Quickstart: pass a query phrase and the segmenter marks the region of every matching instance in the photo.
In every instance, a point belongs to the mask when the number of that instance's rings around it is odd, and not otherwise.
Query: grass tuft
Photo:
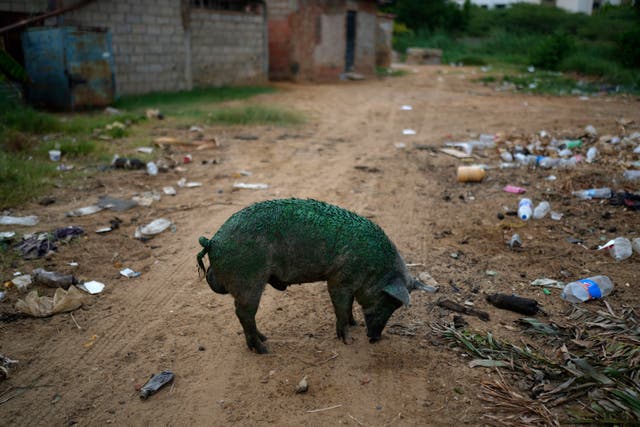
[[[274,107],[260,106],[255,106],[235,107],[213,111],[207,115],[206,120],[207,124],[242,125],[276,125],[285,126],[296,125],[304,123],[304,117],[298,113]]]

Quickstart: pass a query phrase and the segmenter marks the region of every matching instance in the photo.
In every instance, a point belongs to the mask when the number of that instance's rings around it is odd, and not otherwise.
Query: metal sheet
[[[32,103],[60,109],[73,110],[91,107],[110,105],[115,97],[115,84],[110,32],[108,30],[96,29],[80,29],[73,27],[36,28],[24,32],[22,37],[25,56],[25,66],[31,82],[28,89],[28,97]]]

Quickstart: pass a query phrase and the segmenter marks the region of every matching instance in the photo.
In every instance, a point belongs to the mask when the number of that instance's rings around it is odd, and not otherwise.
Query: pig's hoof
[[[255,350],[256,353],[259,354],[268,354],[269,352],[266,346],[265,346],[261,343],[257,343],[250,348],[250,349]]]
[[[350,336],[347,336],[343,338],[343,342],[345,345],[349,345],[353,344],[355,340]]]
[[[349,325],[354,326],[358,325],[357,324],[357,323],[354,318],[350,318],[349,321]]]
[[[382,338],[379,336],[377,337],[370,337],[369,342],[372,344],[377,342]]]
[[[262,342],[267,341],[267,336],[259,332],[257,333],[258,337]]]

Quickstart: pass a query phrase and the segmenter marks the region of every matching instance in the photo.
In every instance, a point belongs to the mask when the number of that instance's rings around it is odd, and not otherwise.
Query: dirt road
[[[433,304],[440,295],[472,303],[492,314],[488,323],[469,316],[470,327],[521,340],[512,325],[519,315],[490,307],[482,295],[498,290],[539,299],[552,319],[563,317],[567,307],[555,289],[549,297],[528,284],[537,277],[575,278],[597,273],[610,274],[619,289],[608,301],[614,306],[640,304],[638,256],[620,265],[604,254],[565,242],[567,235],[584,238],[588,247],[619,235],[638,237],[638,213],[596,203],[581,203],[570,198],[570,190],[610,184],[620,169],[607,163],[557,172],[557,181],[545,181],[549,171],[492,169],[483,184],[463,184],[455,182],[456,159],[431,149],[448,140],[469,139],[469,133],[531,134],[543,129],[556,135],[576,135],[590,123],[602,134],[619,132],[616,120],[623,117],[640,122],[640,101],[627,97],[559,98],[499,93],[471,81],[473,69],[425,67],[400,78],[324,85],[282,85],[280,92],[247,100],[303,111],[309,122],[299,127],[204,128],[221,142],[219,149],[197,152],[186,172],[171,172],[151,178],[140,171],[102,172],[70,189],[55,190],[56,203],[46,209],[34,204],[20,213],[41,215],[41,229],[74,224],[87,228],[87,236],[62,248],[51,258],[18,265],[24,271],[40,266],[69,272],[69,261],[77,261],[76,276],[105,282],[106,291],[81,310],[44,319],[24,319],[0,324],[0,352],[21,361],[8,380],[0,383],[0,394],[12,388],[21,393],[0,406],[2,425],[264,425],[481,425],[484,409],[477,397],[481,381],[496,374],[487,368],[469,368],[467,360],[433,336],[429,323],[452,315]],[[371,218],[387,232],[416,274],[426,270],[441,284],[441,295],[413,293],[411,307],[396,311],[385,334],[380,343],[369,345],[363,325],[354,328],[355,343],[347,347],[335,338],[334,315],[325,283],[292,286],[284,293],[267,287],[256,322],[269,337],[270,355],[260,356],[247,351],[231,297],[214,294],[198,276],[195,263],[199,235],[210,237],[232,213],[256,201],[283,197],[315,198],[339,205]],[[150,206],[116,214],[124,221],[120,229],[105,235],[92,233],[115,215],[107,211],[71,221],[63,212],[92,203],[100,195],[127,198],[138,192],[161,189],[183,177],[204,183],[201,188],[185,189]],[[508,183],[526,186],[534,199],[546,198],[566,215],[561,223],[545,219],[517,229],[524,241],[522,252],[510,251],[505,242],[515,230],[501,226],[496,214],[516,205],[518,197],[501,191]],[[153,373],[170,368],[176,375],[174,386],[140,402],[134,389]],[[145,243],[133,239],[134,227],[159,217],[171,218],[177,231],[166,232]],[[146,125],[148,134],[185,136],[188,132],[157,122]],[[236,181],[269,183],[268,190],[232,190]],[[138,279],[124,279],[117,274],[125,266],[143,273]],[[294,394],[294,387],[305,374],[309,382],[308,394]],[[497,164],[497,155],[490,151],[476,161]],[[415,136],[403,136],[402,129],[415,129]],[[253,172],[251,177],[237,175],[241,169]],[[410,112],[399,109],[403,103],[414,107]],[[363,322],[362,312],[356,309],[356,320]],[[11,311],[4,301],[0,311]]]

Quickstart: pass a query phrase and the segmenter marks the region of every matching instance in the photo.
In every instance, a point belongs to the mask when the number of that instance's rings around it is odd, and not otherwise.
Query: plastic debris
[[[509,247],[512,249],[520,248],[522,245],[522,241],[519,235],[520,234],[515,233],[511,238],[509,242]]]
[[[147,175],[148,174],[151,176],[156,176],[158,173],[158,166],[152,161],[151,161],[146,164]]]
[[[165,186],[167,187],[163,187],[163,193],[167,195],[175,196],[177,194],[175,188],[171,186]]]
[[[306,374],[297,385],[295,388],[295,393],[299,394],[307,392],[309,387],[308,382]]]
[[[13,366],[14,365],[18,363],[18,361],[17,360],[13,360],[2,354],[0,354],[0,380],[3,380],[9,377],[9,374],[10,370]]]
[[[55,162],[60,161],[61,157],[61,151],[59,150],[49,150],[48,152],[50,160]]]
[[[106,286],[102,283],[97,281],[87,281],[89,282],[84,282],[84,283],[77,286],[80,289],[90,294],[98,294],[102,292]]]
[[[129,278],[135,278],[140,276],[142,274],[139,272],[137,272],[129,268],[126,268],[122,270],[121,269],[120,274],[123,276]]]
[[[603,245],[598,247],[598,250],[607,249],[609,250],[612,257],[617,261],[621,261],[628,258],[632,255],[632,247],[631,242],[629,239],[622,237],[618,237],[611,240]]]
[[[139,159],[135,158],[128,158],[120,157],[116,154],[113,159],[111,165],[116,169],[143,169],[147,166],[144,162]]]
[[[155,191],[145,192],[138,196],[131,197],[133,198],[131,199],[141,206],[146,207],[150,206],[155,202],[161,200],[161,194]]]
[[[255,190],[266,189],[270,188],[268,184],[260,183],[247,183],[239,182],[233,184],[233,188],[244,189],[253,189]]]
[[[156,119],[160,120],[164,119],[164,116],[159,109],[147,109],[145,113],[146,117],[149,119]]]
[[[405,129],[402,131],[403,135],[416,135],[416,131],[412,129]]]
[[[15,305],[15,309],[19,312],[35,317],[45,317],[64,312],[72,311],[82,306],[85,296],[74,286],[70,286],[68,292],[61,288],[57,288],[53,298],[45,296],[38,296],[37,291],[32,291],[23,299],[18,300]]]
[[[167,370],[162,372],[158,374],[153,375],[149,381],[140,389],[139,395],[140,399],[145,400],[150,396],[156,393],[162,387],[173,382],[175,377],[173,373]]]
[[[536,219],[541,219],[545,217],[550,210],[550,206],[549,202],[545,201],[541,201],[535,208],[533,212],[533,218]]]
[[[0,216],[0,225],[15,225],[30,226],[34,226],[38,224],[39,220],[37,216],[32,215],[32,216],[21,217],[7,216]]]
[[[26,275],[21,275],[14,277],[11,281],[11,282],[20,292],[25,293],[27,292],[29,288],[32,283],[32,279],[31,275],[24,274]]]
[[[21,242],[14,248],[22,254],[23,259],[27,260],[34,259],[47,255],[48,253],[57,249],[55,243],[55,236],[50,235],[47,233],[39,233],[41,234],[34,235]]]
[[[85,216],[89,215],[94,214],[103,210],[105,208],[98,206],[100,205],[92,205],[73,210],[66,213],[66,217],[71,217]]]
[[[510,185],[508,185],[503,188],[503,191],[514,194],[522,194],[526,192],[526,189],[516,186]]]
[[[43,285],[49,287],[58,288],[62,288],[66,289],[70,286],[78,283],[77,279],[72,275],[67,275],[61,274],[57,272],[49,271],[39,268],[33,271],[32,275],[33,283],[37,285]]]
[[[152,147],[139,147],[135,149],[137,150],[135,151],[140,152],[146,154],[152,154],[154,150],[154,148]]]
[[[163,218],[159,218],[144,226],[140,226],[136,229],[134,234],[135,238],[140,239],[145,239],[150,238],[164,231],[172,225],[171,221],[167,219]]]
[[[588,301],[592,299],[600,299],[610,294],[614,287],[613,283],[609,277],[600,275],[579,280],[570,283],[565,286],[561,295],[561,298],[572,303],[580,303]]]
[[[202,186],[202,183],[198,182],[189,182],[185,179],[187,178],[181,178],[177,183],[177,185],[181,188],[193,188]]]
[[[196,126],[192,126],[189,128],[189,132],[199,133],[203,133],[205,131],[200,127]]]
[[[485,170],[478,166],[459,166],[457,170],[457,180],[460,182],[479,182],[483,180],[486,174]]]
[[[563,213],[558,212],[554,211],[552,211],[550,216],[552,220],[559,221],[563,218]]]
[[[578,198],[583,200],[598,199],[606,199],[612,197],[612,192],[610,188],[598,188],[576,191],[571,193]]]
[[[538,286],[554,288],[563,289],[565,284],[564,282],[553,279],[547,278],[540,278],[531,282],[532,287],[533,286]]]
[[[411,105],[402,105],[400,109],[403,111],[411,111],[413,109]]]
[[[639,180],[640,180],[640,170],[625,170],[623,174],[624,179],[632,181]]]
[[[127,200],[115,198],[108,196],[101,196],[98,201],[97,205],[102,208],[109,209],[119,212],[128,210],[137,206],[139,204],[134,200]]]

